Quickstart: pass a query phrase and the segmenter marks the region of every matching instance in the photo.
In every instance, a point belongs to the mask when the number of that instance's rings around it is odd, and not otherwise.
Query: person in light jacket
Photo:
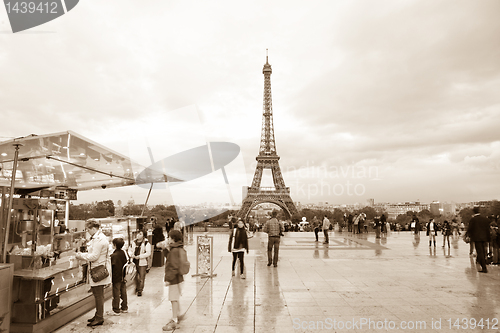
[[[143,230],[138,232],[136,240],[133,241],[128,251],[130,258],[133,259],[137,269],[137,273],[135,279],[137,296],[142,296],[145,281],[146,271],[148,267],[148,261],[151,256],[151,245],[147,239],[147,231]]]
[[[85,253],[77,253],[75,257],[80,260],[86,260],[89,264],[87,272],[100,265],[105,265],[109,273],[109,275],[104,279],[98,282],[94,282],[89,274],[87,281],[89,281],[95,301],[96,312],[93,318],[89,319],[88,326],[95,326],[102,325],[104,321],[104,286],[111,284],[111,267],[109,246],[109,242],[106,236],[102,232],[100,228],[100,223],[96,220],[90,219],[86,221],[86,227],[87,231],[91,236],[87,247],[89,252]]]

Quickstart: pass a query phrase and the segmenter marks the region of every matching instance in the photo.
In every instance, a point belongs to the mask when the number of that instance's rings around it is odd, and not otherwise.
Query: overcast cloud
[[[71,12],[47,24],[12,35],[5,10],[0,9],[0,139],[72,130],[130,157],[129,133],[140,131],[159,133],[173,131],[188,133],[194,129],[209,140],[234,142],[240,146],[248,185],[252,180],[261,131],[265,50],[269,48],[276,143],[286,184],[291,187],[293,200],[302,202],[363,203],[369,198],[379,201],[467,201],[497,199],[500,180],[500,36],[500,1],[247,1],[165,1],[149,3],[125,0],[94,1],[82,0]],[[137,202],[144,202],[146,189],[125,188],[79,194],[80,202],[109,199],[126,201],[132,195]],[[162,123],[155,114],[183,109],[198,109],[202,126],[193,127],[180,119]],[[150,204],[172,201],[171,195],[160,191],[151,197]],[[190,203],[189,198],[182,198],[178,203]]]

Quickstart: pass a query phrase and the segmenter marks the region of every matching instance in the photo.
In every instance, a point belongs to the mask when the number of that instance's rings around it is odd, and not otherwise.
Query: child
[[[124,240],[121,238],[116,238],[112,240],[114,252],[111,255],[112,277],[113,295],[112,306],[113,310],[112,315],[120,315],[121,312],[126,313],[128,312],[127,298],[126,283],[123,279],[123,267],[127,262],[127,258],[124,251],[121,249],[124,245]],[[120,311],[120,297],[122,302]]]
[[[235,269],[236,259],[239,258],[240,264],[240,277],[245,280],[244,267],[244,251],[249,252],[248,241],[248,237],[243,220],[239,220],[237,226],[231,231],[229,239],[228,248],[228,252],[232,252],[233,257],[232,268],[232,276],[235,276]]]
[[[183,244],[182,240],[183,238],[181,231],[173,229],[169,233],[169,237],[167,241],[161,242],[157,244],[157,247],[166,248],[167,246],[170,250],[167,257],[165,267],[165,278],[164,276],[165,285],[169,287],[169,300],[171,301],[172,309],[172,320],[162,328],[165,331],[171,331],[177,328],[179,322],[185,316],[180,314],[180,309],[179,300],[181,293],[181,283],[184,281],[183,276],[179,273],[180,263],[180,255],[181,247],[183,250]]]

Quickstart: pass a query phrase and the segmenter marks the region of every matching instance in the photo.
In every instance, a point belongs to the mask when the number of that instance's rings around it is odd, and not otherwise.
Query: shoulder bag
[[[108,258],[109,245],[107,245],[107,250],[106,254],[105,263],[102,265],[97,266],[93,268],[91,268],[90,273],[92,279],[94,283],[100,282],[109,276],[109,272],[106,267],[107,258]]]

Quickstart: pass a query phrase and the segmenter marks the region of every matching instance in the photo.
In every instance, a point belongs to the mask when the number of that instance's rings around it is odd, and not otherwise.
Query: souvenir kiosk
[[[125,157],[72,132],[65,132],[44,136],[33,136],[0,143],[0,246],[2,253],[0,265],[0,332],[50,332],[94,308],[94,300],[87,284],[87,266],[75,260],[75,252],[86,250],[86,234],[83,224],[72,225],[69,218],[69,200],[76,200],[78,191],[130,185],[135,184],[133,172],[141,168]],[[122,226],[114,227],[113,221],[107,235],[112,239],[114,229],[123,231],[123,221],[114,221]],[[105,297],[111,297],[111,288],[106,288]]]

